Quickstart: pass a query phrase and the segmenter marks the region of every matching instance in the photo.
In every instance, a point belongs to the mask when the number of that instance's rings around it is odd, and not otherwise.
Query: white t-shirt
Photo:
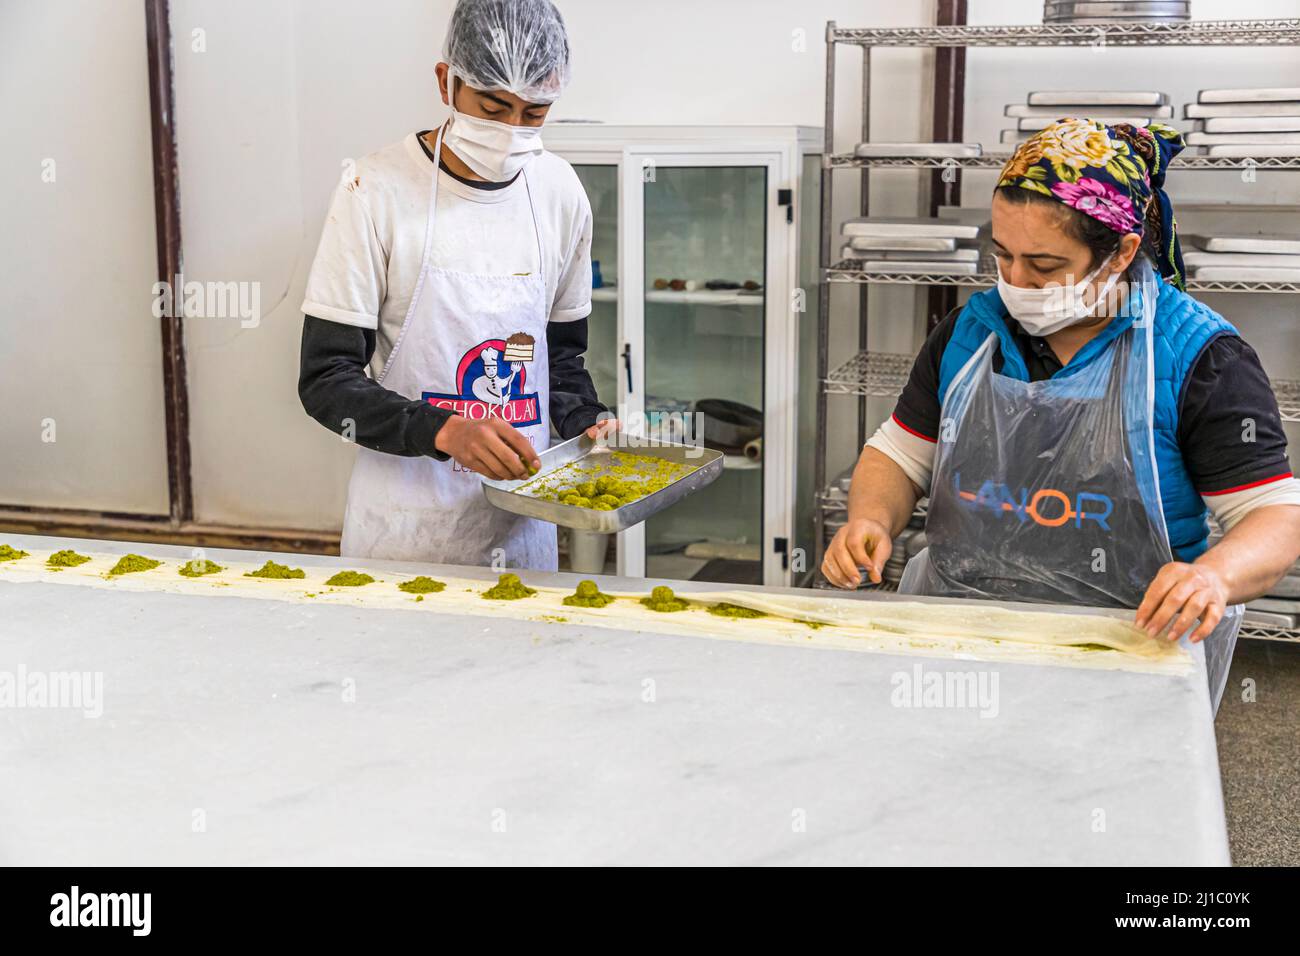
[[[377,331],[376,351],[371,364],[372,377],[383,369],[404,322],[421,268],[434,166],[414,132],[401,141],[358,160],[353,176],[336,187],[306,287],[302,312],[321,318]],[[477,189],[439,170],[435,227],[430,252],[431,267],[483,275],[534,273],[539,267],[539,244],[552,321],[574,321],[591,313],[591,263],[592,212],[579,178],[566,160],[546,151],[535,158],[513,182],[500,189]]]

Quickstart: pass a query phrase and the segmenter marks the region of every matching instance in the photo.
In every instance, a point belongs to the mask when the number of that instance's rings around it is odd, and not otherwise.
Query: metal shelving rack
[[[871,55],[873,47],[951,48],[955,47],[1210,46],[1300,46],[1300,19],[1144,23],[1058,24],[1005,26],[944,26],[889,28],[841,28],[829,21],[826,31],[825,136],[821,184],[820,289],[818,320],[818,421],[815,478],[817,500],[815,538],[817,553],[812,568],[819,568],[825,545],[825,519],[828,508],[843,507],[828,487],[826,422],[828,395],[851,395],[859,398],[858,422],[859,446],[865,438],[866,398],[897,396],[911,367],[911,355],[873,352],[868,349],[868,288],[874,284],[985,287],[995,284],[996,276],[986,263],[976,275],[901,275],[867,272],[860,268],[862,260],[832,260],[835,236],[833,216],[833,172],[844,169],[858,170],[861,180],[860,216],[868,216],[871,169],[1000,169],[1010,153],[964,158],[859,157],[834,151],[836,50],[842,45],[862,48],[862,107],[861,142],[870,142]],[[858,353],[835,370],[829,368],[830,291],[833,284],[859,285]],[[1188,170],[1258,169],[1263,170],[1300,170],[1300,156],[1229,157],[1180,155],[1171,165]],[[1300,293],[1300,282],[1263,283],[1203,281],[1189,280],[1189,292]],[[1274,381],[1284,422],[1300,422],[1300,381]],[[1300,630],[1244,626],[1243,636],[1279,640],[1300,640]]]

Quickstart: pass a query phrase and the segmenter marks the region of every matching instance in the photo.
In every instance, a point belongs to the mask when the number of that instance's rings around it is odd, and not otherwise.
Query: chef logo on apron
[[[455,377],[458,394],[446,394],[424,391],[421,397],[436,407],[446,409],[474,421],[498,419],[518,428],[541,424],[539,394],[535,391],[529,393],[527,364],[533,360],[535,341],[532,335],[518,332],[505,339],[488,339],[474,346],[463,355],[458,364]]]

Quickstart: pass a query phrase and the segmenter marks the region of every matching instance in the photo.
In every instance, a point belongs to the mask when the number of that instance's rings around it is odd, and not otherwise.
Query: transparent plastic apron
[[[500,419],[514,426],[540,452],[549,447],[549,371],[546,338],[548,314],[542,250],[534,211],[533,224],[538,241],[539,273],[532,275],[477,275],[431,267],[430,258],[435,222],[442,134],[440,130],[435,148],[422,268],[404,323],[378,382],[410,399],[423,399],[474,420]],[[481,491],[481,477],[451,460],[397,456],[360,448],[349,484],[341,548],[343,556],[548,570],[557,568],[556,526],[506,512],[489,505]],[[524,186],[533,204],[525,169]]]
[[[997,336],[991,335],[953,379],[944,401],[926,525],[927,547],[908,562],[899,588],[902,593],[1094,606],[1136,608],[1159,569],[1173,559],[1162,509],[1154,451],[1152,322],[1158,292],[1149,266],[1141,272],[1134,323],[1077,373],[1026,383],[992,372]],[[1244,608],[1234,604],[1204,644],[1211,697],[1218,710]]]

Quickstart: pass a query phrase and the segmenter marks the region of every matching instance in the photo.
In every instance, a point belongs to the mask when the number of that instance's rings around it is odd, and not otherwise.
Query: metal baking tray
[[[1207,252],[1262,253],[1300,254],[1300,237],[1294,236],[1273,235],[1209,236],[1187,235],[1183,241],[1189,245]]]
[[[957,239],[976,239],[979,232],[979,226],[930,218],[865,217],[858,217],[845,221],[842,230],[844,237],[868,236],[879,237],[943,237]]]
[[[857,239],[848,243],[843,247],[841,258],[861,259],[866,258],[889,260],[900,260],[912,262],[947,262],[976,263],[979,259],[979,250],[971,247],[956,248],[945,251],[931,251],[874,247],[862,248]]]
[[[1250,103],[1288,101],[1300,101],[1300,86],[1291,88],[1250,88],[1201,90],[1198,94],[1198,103]]]
[[[1226,266],[1202,266],[1189,267],[1189,276],[1204,281],[1245,282],[1268,282],[1289,283],[1300,282],[1300,268],[1294,268]]]
[[[930,261],[906,261],[873,259],[862,262],[861,271],[885,274],[908,275],[972,275],[978,273],[978,262]]]
[[[1300,132],[1300,110],[1296,115],[1267,117],[1252,116],[1248,117],[1218,117],[1199,120],[1201,130],[1207,133]]]
[[[848,244],[855,250],[879,252],[892,251],[900,251],[910,253],[924,252],[929,253],[951,253],[957,250],[957,240],[950,236],[854,236]]]
[[[1247,132],[1225,133],[1191,132],[1184,135],[1184,139],[1187,145],[1235,145],[1239,146],[1254,145],[1291,145],[1300,146],[1300,132]]]
[[[1250,626],[1293,629],[1297,624],[1297,616],[1292,614],[1284,614],[1254,610],[1249,607],[1244,610],[1243,624]]]
[[[1027,98],[1027,105],[1036,106],[1063,106],[1085,105],[1094,106],[1118,106],[1123,107],[1164,105],[1169,101],[1166,93],[1154,91],[1094,90],[1066,91],[1031,91]]]
[[[1300,146],[1295,145],[1250,143],[1246,144],[1223,145],[1221,144],[1198,147],[1205,150],[1205,155],[1233,158],[1271,157],[1288,157],[1300,155]]]
[[[1152,121],[1151,117],[1125,116],[1107,116],[1093,115],[1086,106],[1073,108],[1074,112],[1063,112],[1061,116],[1054,119],[1043,116],[1037,117],[1023,117],[1018,119],[1017,124],[1018,131],[1025,132],[1031,132],[1040,131],[1052,125],[1059,119],[1069,116],[1080,118],[1100,120],[1107,125],[1113,125],[1121,123],[1137,126],[1149,126]]]
[[[1275,102],[1206,104],[1188,103],[1184,105],[1184,118],[1193,119],[1233,117],[1295,116],[1300,114],[1300,101],[1283,101]]]
[[[1247,603],[1247,609],[1253,611],[1293,615],[1300,614],[1300,601],[1283,599],[1267,598],[1258,598]]]
[[[1190,20],[1190,0],[1046,0],[1044,8],[1044,23],[1123,20]]]
[[[949,157],[953,158],[970,157],[979,157],[982,153],[982,146],[977,143],[937,143],[915,142],[869,142],[857,144],[855,155],[859,157],[880,158],[906,157],[911,158]]]
[[[1195,251],[1185,251],[1182,256],[1186,267],[1217,266],[1248,267],[1257,268],[1300,268],[1300,254],[1256,253],[1226,253]]]
[[[1109,105],[1075,104],[1047,106],[1014,103],[1004,106],[1004,116],[1020,118],[1037,117],[1053,120],[1059,119],[1063,115],[1084,115],[1088,118],[1110,121],[1137,113],[1159,119],[1173,118],[1173,107],[1169,105],[1142,106],[1136,110],[1131,107]]]
[[[482,480],[483,493],[489,503],[503,510],[574,529],[602,533],[615,533],[636,525],[717,480],[723,469],[723,454],[716,450],[680,444],[630,444],[626,447],[609,447],[582,435],[549,448],[539,455],[540,467],[537,474],[525,480]],[[673,480],[663,488],[634,502],[609,511],[576,507],[538,498],[521,490],[527,484],[543,479],[569,464],[580,461],[593,469],[593,478],[606,473],[610,454],[617,452],[662,459],[694,466],[694,470]],[[638,441],[624,435],[624,440]]]

